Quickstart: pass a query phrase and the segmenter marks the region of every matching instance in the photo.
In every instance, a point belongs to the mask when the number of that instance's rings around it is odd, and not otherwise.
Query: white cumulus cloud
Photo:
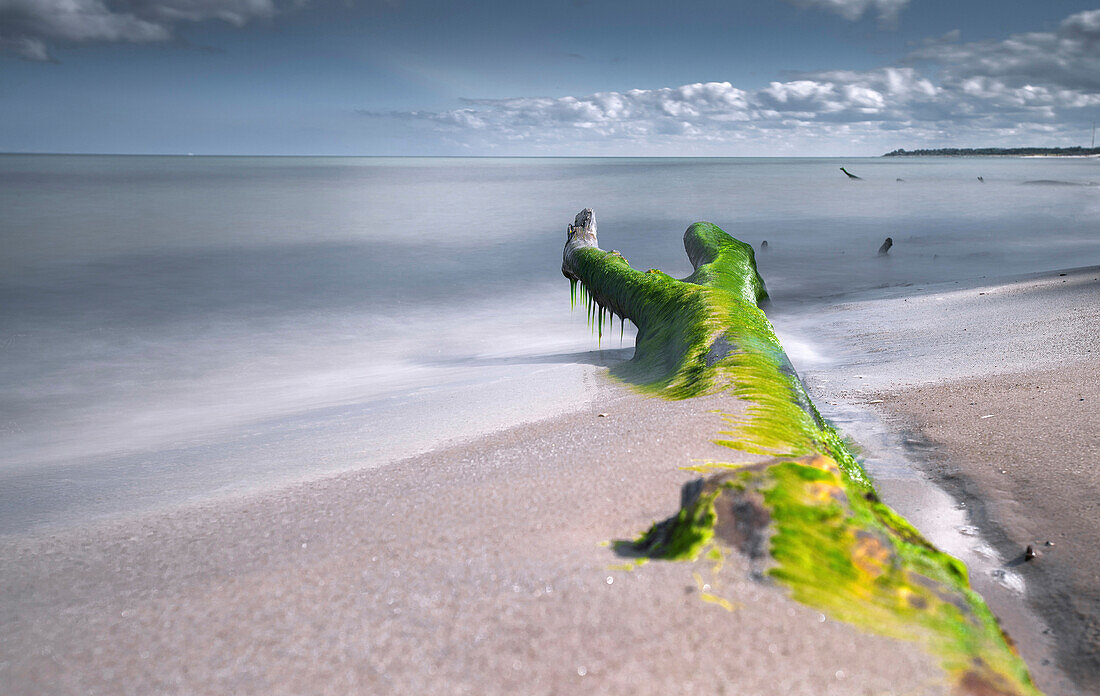
[[[475,133],[505,141],[549,144],[600,139],[639,143],[670,139],[706,142],[743,140],[763,132],[773,133],[817,127],[831,129],[840,124],[868,126],[880,122],[905,120],[917,105],[934,101],[940,92],[911,68],[886,68],[872,71],[816,73],[748,92],[727,82],[697,83],[668,88],[600,93],[579,97],[468,100],[462,108],[444,111],[365,112],[368,116],[394,118],[433,124],[438,130],[457,135]]]
[[[927,41],[907,58],[907,65],[860,71],[817,71],[749,90],[726,82],[710,82],[655,89],[602,92],[585,96],[468,100],[460,108],[446,111],[373,112],[366,115],[401,120],[415,128],[434,129],[452,142],[476,150],[534,153],[588,152],[622,154],[657,153],[782,153],[906,147],[1009,145],[1062,145],[1080,143],[1082,128],[1091,122],[1100,103],[1100,9],[1068,16],[1055,31],[1013,35],[997,41],[959,42],[958,31]]]

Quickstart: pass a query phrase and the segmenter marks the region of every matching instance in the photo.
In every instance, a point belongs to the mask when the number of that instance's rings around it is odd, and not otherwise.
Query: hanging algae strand
[[[570,227],[563,254],[563,275],[579,283],[598,304],[636,323],[638,334],[634,358],[613,368],[615,374],[645,392],[676,400],[725,389],[745,401],[744,416],[726,418],[732,428],[718,444],[774,459],[722,472],[687,486],[681,511],[633,541],[619,544],[631,553],[651,558],[676,559],[722,558],[723,549],[733,548],[751,558],[764,553],[773,563],[767,574],[786,587],[797,600],[864,629],[916,643],[938,659],[960,695],[1037,696],[1029,674],[981,597],[971,590],[964,565],[935,547],[904,519],[882,502],[837,431],[819,416],[759,305],[768,295],[756,268],[754,250],[709,222],[690,225],[683,240],[695,272],[679,281],[657,270],[637,272],[620,254],[599,249],[594,214],[585,208]],[[730,534],[730,530],[757,529],[753,534]]]
[[[613,329],[615,312],[611,307],[606,307],[602,301],[589,293],[584,282],[575,277],[570,277],[567,273],[566,277],[570,280],[571,309],[575,309],[578,296],[586,300],[588,327],[598,335],[598,345],[602,346],[602,337],[605,314],[609,323],[609,329]],[[571,238],[574,233],[574,226],[570,225],[567,232]],[[623,329],[621,320],[621,342],[623,337]],[[609,253],[621,256],[618,252],[613,251]]]
[[[570,279],[570,290],[571,310],[575,310],[577,306],[580,302],[589,302],[590,300],[583,284],[575,279]]]

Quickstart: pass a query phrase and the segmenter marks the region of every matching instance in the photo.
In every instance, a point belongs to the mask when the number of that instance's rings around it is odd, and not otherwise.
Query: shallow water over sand
[[[680,236],[690,222],[707,218],[754,245],[770,241],[758,263],[780,310],[811,313],[816,301],[877,288],[907,293],[906,286],[1100,263],[1100,188],[1025,185],[1026,180],[1100,181],[1100,161],[1039,159],[705,159],[470,159],[55,157],[2,156],[0,160],[0,244],[0,491],[0,533],[239,491],[336,471],[381,464],[450,441],[576,409],[590,400],[597,366],[627,358],[633,337],[596,342],[580,314],[569,315],[568,285],[558,271],[565,226],[585,206],[596,208],[603,247],[620,249],[635,266],[688,274]],[[888,258],[874,255],[886,235],[896,242]],[[865,178],[847,181],[840,165]]]

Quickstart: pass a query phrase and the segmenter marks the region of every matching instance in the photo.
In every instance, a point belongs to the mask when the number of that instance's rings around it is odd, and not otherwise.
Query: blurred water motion
[[[382,463],[464,437],[576,408],[592,396],[596,368],[630,356],[614,336],[598,347],[581,314],[569,316],[569,288],[558,269],[566,225],[583,206],[596,209],[602,246],[621,250],[635,267],[689,273],[680,235],[693,220],[709,220],[758,247],[759,264],[775,302],[789,312],[872,288],[916,288],[930,282],[998,276],[1100,263],[1100,197],[1090,187],[1026,187],[1022,181],[1045,179],[1084,182],[1099,179],[1100,162],[1080,159],[416,159],[0,156],[0,493],[0,533],[48,522],[66,522]],[[896,242],[887,257],[875,255],[887,235]],[[863,178],[848,181],[839,165]]]

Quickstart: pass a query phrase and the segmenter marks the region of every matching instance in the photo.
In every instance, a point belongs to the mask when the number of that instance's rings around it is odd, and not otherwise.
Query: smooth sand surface
[[[728,395],[680,402],[644,399],[614,384],[602,388],[594,408],[400,462],[259,496],[184,508],[81,528],[0,538],[0,680],[5,694],[353,694],[562,694],[567,693],[815,695],[945,694],[947,687],[942,670],[914,646],[860,632],[788,599],[783,588],[750,579],[756,569],[734,556],[716,574],[711,563],[652,562],[629,571],[605,541],[632,537],[677,510],[680,485],[695,476],[678,468],[700,459],[731,460],[737,453],[709,443],[723,426],[714,408],[734,413],[742,405]],[[729,600],[731,609],[701,599],[704,590]]]
[[[892,440],[911,465],[922,467],[967,512],[969,523],[956,531],[980,553],[988,554],[1001,581],[1023,579],[1022,591],[1003,591],[987,578],[975,577],[975,586],[991,588],[985,597],[1019,644],[1038,685],[1050,696],[1100,692],[1100,444],[1100,267],[1039,274],[991,284],[963,287],[959,284],[893,290],[880,297],[828,307],[804,325],[789,321],[794,346],[803,338],[810,347],[799,368],[824,412],[840,403],[878,413],[885,428],[883,443]],[[914,519],[921,515],[920,485],[897,486],[901,500],[883,490],[886,501]],[[1044,555],[1026,564],[1022,554],[1029,543]],[[866,442],[869,455],[882,448],[882,442]],[[986,541],[997,548],[982,551]]]

